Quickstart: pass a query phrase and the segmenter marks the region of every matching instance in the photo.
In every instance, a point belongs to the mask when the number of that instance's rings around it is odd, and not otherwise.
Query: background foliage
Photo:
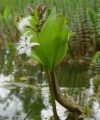
[[[58,13],[62,11],[65,15],[68,21],[70,28],[75,34],[71,40],[70,39],[69,48],[70,46],[69,53],[70,53],[69,56],[73,59],[77,61],[81,60],[81,63],[83,59],[87,60],[88,59],[95,54],[95,52],[100,50],[100,0],[77,0],[77,3],[76,0],[34,0],[0,0],[0,25],[1,23],[0,30],[0,46],[3,48],[8,46],[8,44],[6,43],[13,42],[19,39],[19,34],[15,26],[15,24],[14,22],[17,16],[21,16],[20,15],[24,16],[29,13],[28,12],[27,8],[30,6],[34,8],[39,3],[46,4],[47,6],[48,7],[52,9],[54,5],[55,6],[57,7],[57,11]]]

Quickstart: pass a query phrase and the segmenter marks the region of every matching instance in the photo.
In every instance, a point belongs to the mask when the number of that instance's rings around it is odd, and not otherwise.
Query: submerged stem
[[[59,116],[58,118],[56,107],[55,98],[52,87],[52,83],[51,78],[49,70],[47,74],[48,74],[48,81],[49,87],[51,98],[52,105],[53,109],[54,117],[55,120],[59,120]]]
[[[55,98],[60,104],[71,112],[75,112],[79,114],[85,113],[84,112],[84,108],[78,104],[72,99],[67,95],[67,98],[64,97],[61,92],[59,88],[59,87],[58,83],[56,79],[55,72],[53,69],[50,73],[51,80],[51,84],[50,82],[52,89],[53,93]]]

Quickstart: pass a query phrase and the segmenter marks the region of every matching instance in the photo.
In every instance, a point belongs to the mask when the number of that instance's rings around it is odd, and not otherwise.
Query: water
[[[29,65],[30,64],[26,63],[23,65],[15,65],[15,61],[8,51],[3,50],[2,52],[1,50],[0,61],[0,120],[51,120],[53,115],[52,110],[52,106],[50,100],[50,95],[48,86],[45,73],[43,70],[41,73],[41,66],[37,66],[37,67]],[[83,65],[79,66],[80,65],[73,64],[67,65],[63,63],[62,65],[57,68],[57,76],[61,90],[65,96],[67,91],[76,101],[82,105],[86,106],[87,105],[91,106],[94,110],[93,116],[90,117],[92,118],[84,118],[84,120],[100,120],[100,81],[99,77],[98,77],[94,79],[94,76],[92,77],[88,74],[87,67]],[[61,120],[66,120],[68,115],[68,111],[58,103],[56,102],[58,114]]]

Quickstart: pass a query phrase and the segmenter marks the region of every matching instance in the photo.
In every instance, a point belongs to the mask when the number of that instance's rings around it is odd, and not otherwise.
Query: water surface
[[[26,64],[22,65],[22,64],[18,65],[15,64],[16,62],[7,50],[3,50],[2,52],[1,50],[0,61],[0,120],[49,120],[51,119],[53,115],[52,110],[52,106],[50,100],[50,95],[48,86],[45,73],[41,68],[41,66],[39,65],[35,67],[34,65],[32,66],[28,64]],[[97,79],[93,79],[95,78],[89,74],[88,67],[87,67],[83,65],[71,64],[67,64],[63,63],[62,65],[58,67],[56,71],[59,84],[63,94],[66,95],[66,91],[67,93],[68,91],[69,95],[73,96],[74,100],[80,104],[84,106],[88,105],[92,107],[94,111],[93,116],[90,117],[92,118],[86,118],[83,120],[100,120],[100,80],[97,76]],[[61,120],[66,120],[68,115],[68,111],[58,103],[56,101],[57,107],[57,111]]]

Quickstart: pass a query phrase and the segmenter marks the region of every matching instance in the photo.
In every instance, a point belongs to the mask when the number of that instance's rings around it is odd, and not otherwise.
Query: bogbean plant
[[[60,63],[60,62],[63,58],[68,48],[68,41],[70,33],[68,27],[66,23],[66,20],[63,14],[59,14],[59,16],[56,12],[56,8],[52,8],[54,9],[50,12],[50,15],[47,11],[45,6],[42,7],[40,4],[37,9],[33,11],[31,8],[29,8],[31,15],[24,18],[17,18],[17,26],[21,34],[17,48],[18,53],[20,54],[24,54],[24,53],[29,57],[31,57],[37,60],[45,66],[48,70],[52,70],[56,65]]]
[[[74,111],[80,114],[83,113],[83,108],[76,103],[72,100],[70,98],[67,100],[63,97],[58,86],[57,82],[55,78],[55,74],[54,70],[57,65],[61,62],[65,55],[68,49],[68,41],[71,34],[68,27],[65,16],[62,14],[58,14],[57,15],[55,6],[52,10],[47,9],[46,6],[42,6],[40,5],[35,9],[29,8],[30,14],[29,16],[22,18],[24,17],[17,18],[17,27],[19,30],[21,34],[21,38],[20,36],[19,41],[17,44],[17,50],[19,54],[25,54],[29,57],[33,59],[37,60],[43,65],[46,70],[48,74],[48,82],[50,90],[52,100],[53,108],[54,115],[56,120],[58,120],[57,112],[56,111],[55,100],[56,100],[66,108],[70,110],[71,112],[75,112]]]

